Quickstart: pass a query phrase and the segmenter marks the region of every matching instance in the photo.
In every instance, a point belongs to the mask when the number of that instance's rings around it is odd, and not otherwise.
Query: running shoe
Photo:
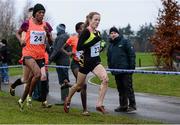
[[[113,110],[116,112],[127,112],[127,109],[129,108],[125,107],[119,107],[121,106],[117,107],[117,108]]]
[[[20,111],[23,111],[23,103],[21,99],[18,100],[18,105],[20,109]]]
[[[10,90],[9,91],[11,96],[15,96],[15,89],[13,89],[10,85]]]
[[[68,113],[70,108],[70,102],[67,101],[67,96],[64,103],[64,109],[65,113]]]
[[[87,111],[83,111],[82,114],[84,116],[90,116],[90,113]]]
[[[96,110],[102,113],[102,114],[106,114],[109,113],[105,110],[104,106],[98,106],[100,107],[96,107]]]
[[[130,112],[128,113],[132,112],[132,113],[136,111],[137,110],[135,106],[129,106],[127,110],[127,112]]]
[[[47,101],[46,101],[42,102],[42,103],[41,107],[44,108],[51,108],[52,106],[52,105],[47,103]]]
[[[33,107],[32,106],[32,96],[31,98],[28,94],[27,99],[27,103],[26,103],[29,108]]]

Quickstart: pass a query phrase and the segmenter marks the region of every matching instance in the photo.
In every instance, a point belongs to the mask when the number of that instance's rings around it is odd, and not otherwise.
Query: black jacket
[[[61,50],[61,49],[69,37],[69,35],[67,33],[63,32],[59,33],[58,33],[54,43],[53,44],[53,51],[50,56],[49,60],[52,61],[53,61],[58,65],[69,65],[70,63],[70,59],[68,55],[67,55],[62,51]],[[70,51],[70,48],[64,48],[68,51]]]
[[[128,40],[123,38],[123,36],[119,37],[118,37],[113,40],[109,40],[110,44],[108,48],[107,56],[108,58],[107,57],[108,66],[109,68],[118,69],[135,69],[135,53],[134,49]],[[111,72],[114,74],[119,74],[116,72]]]
[[[11,62],[10,59],[10,53],[9,48],[6,44],[4,47],[3,45],[0,49],[0,61],[2,61],[2,63],[10,63]]]

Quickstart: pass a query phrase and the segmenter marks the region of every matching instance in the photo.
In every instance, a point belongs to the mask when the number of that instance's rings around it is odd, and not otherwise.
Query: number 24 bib
[[[45,43],[45,39],[46,33],[45,31],[31,31],[30,34],[30,44],[38,45],[39,44],[44,44]]]

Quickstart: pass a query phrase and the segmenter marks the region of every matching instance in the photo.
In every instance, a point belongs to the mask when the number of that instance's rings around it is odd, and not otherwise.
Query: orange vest
[[[44,22],[40,25],[35,24],[34,25],[33,20],[31,17],[29,20],[29,27],[26,33],[25,39],[26,43],[26,46],[23,48],[22,53],[23,57],[26,56],[30,56],[34,58],[35,59],[43,59],[45,55],[45,45],[46,33],[44,29],[44,26],[46,26],[46,23]]]

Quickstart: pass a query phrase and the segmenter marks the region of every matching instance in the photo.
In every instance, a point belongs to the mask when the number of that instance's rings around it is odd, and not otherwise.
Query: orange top
[[[47,52],[46,51],[44,56],[45,58],[45,65],[48,65],[49,61],[49,56]]]
[[[77,49],[78,39],[79,39],[77,35],[72,35],[74,36],[70,36],[68,40],[67,39],[66,44],[72,47],[72,52],[76,54],[77,53]],[[77,56],[75,55],[73,55],[73,59],[77,61],[79,60]]]
[[[26,45],[23,49],[22,51],[23,57],[26,56],[30,56],[34,58],[35,59],[42,59],[44,58],[45,48],[45,43],[46,33],[44,29],[44,26],[46,26],[46,23],[44,22],[40,25],[34,24],[32,19],[33,18],[29,19],[29,27],[26,33],[25,39],[26,43]]]

